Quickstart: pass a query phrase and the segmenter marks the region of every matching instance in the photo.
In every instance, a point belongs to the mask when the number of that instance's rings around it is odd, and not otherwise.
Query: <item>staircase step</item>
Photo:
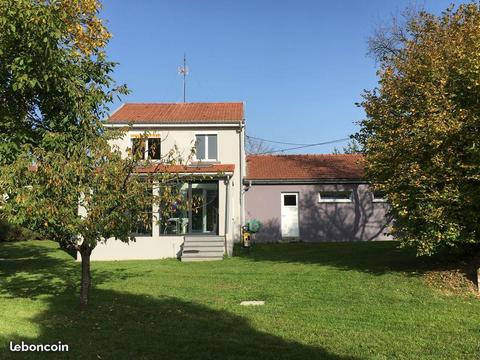
[[[186,235],[185,238],[185,240],[192,240],[196,239],[205,240],[219,240],[223,241],[225,237],[221,236],[211,235]]]
[[[182,255],[182,257],[223,257],[224,250],[220,251],[211,251],[185,252]]]
[[[183,262],[190,262],[207,261],[218,261],[223,260],[223,257],[182,257],[181,260]]]
[[[181,258],[182,261],[207,261],[222,260],[225,252],[224,245],[225,247],[225,238],[222,236],[202,236],[199,235],[195,236],[185,236]]]
[[[184,241],[184,246],[203,246],[224,246],[224,242],[222,241]]]

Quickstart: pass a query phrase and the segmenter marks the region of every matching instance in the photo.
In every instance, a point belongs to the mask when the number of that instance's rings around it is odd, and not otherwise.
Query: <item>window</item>
[[[320,191],[319,194],[319,202],[342,202],[346,203],[348,202],[352,202],[352,191]]]
[[[380,191],[373,191],[372,194],[372,201],[375,202],[386,202],[386,196],[384,192]]]
[[[283,195],[284,199],[284,206],[296,206],[297,204],[296,205],[297,196],[295,195]]]
[[[178,186],[169,188],[165,190],[170,192],[171,198],[174,199],[170,204],[161,204],[161,208],[160,235],[178,235],[195,233],[198,234],[218,234],[218,182],[206,182],[190,183],[179,184]]]
[[[150,138],[146,139],[142,138],[132,138],[132,155],[137,158],[143,160],[144,160],[147,154],[148,159],[157,160],[161,159],[161,138]],[[146,155],[147,148],[148,151]]]
[[[139,138],[132,138],[132,156],[137,158],[140,159],[144,159],[145,155],[145,147],[146,149],[145,139]]]
[[[160,160],[161,158],[161,139],[159,138],[148,138],[148,158],[154,160]]]
[[[218,149],[217,134],[200,134],[196,136],[196,158],[199,160],[217,160],[218,156]]]

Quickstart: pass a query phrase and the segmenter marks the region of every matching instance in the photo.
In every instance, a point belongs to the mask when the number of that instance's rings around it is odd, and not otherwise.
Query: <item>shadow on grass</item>
[[[59,249],[57,244],[49,242],[41,244],[34,242],[26,242],[22,243],[5,243],[0,246],[0,294],[7,297],[23,297],[32,299],[42,295],[59,295],[66,292],[72,292],[72,294],[79,289],[80,275],[80,264],[76,262],[67,254]],[[134,275],[126,269],[118,268],[114,272],[96,269],[92,269],[93,285],[105,283],[111,280],[126,279],[133,276],[137,277],[142,275],[137,271]]]
[[[90,309],[85,313],[78,311],[78,286],[79,266],[60,251],[38,246],[22,247],[5,247],[0,247],[1,295],[12,298],[34,298],[45,305],[45,310],[29,320],[37,329],[37,335],[29,338],[21,337],[14,331],[0,337],[0,359],[32,359],[45,358],[86,359],[300,359],[347,359],[320,348],[291,341],[259,331],[252,327],[246,319],[226,311],[216,310],[191,302],[186,302],[178,298],[164,297],[160,298],[96,288],[92,288]],[[69,353],[13,353],[8,350],[10,340],[14,343],[43,344],[56,344],[60,341],[69,345]],[[94,271],[93,278],[97,284],[121,277],[142,276],[137,272],[131,274],[126,270],[116,271]]]
[[[413,249],[400,248],[397,241],[384,241],[364,242],[358,241],[356,242],[312,243],[288,243],[256,244],[250,249],[245,249],[238,246],[234,250],[234,255],[254,261],[264,261],[315,264],[333,267],[344,270],[355,270],[380,275],[391,272],[403,272],[413,275],[427,271],[452,269],[456,266],[455,262],[447,262],[442,256],[430,257],[417,257]]]
[[[93,303],[87,313],[81,315],[77,310],[77,305],[72,294],[65,294],[52,298],[47,310],[32,320],[39,328],[39,335],[33,338],[22,338],[12,335],[1,339],[7,349],[9,341],[31,343],[55,344],[60,341],[69,345],[70,351],[63,358],[80,359],[248,359],[345,359],[347,357],[338,356],[318,347],[314,347],[291,341],[256,330],[243,318],[224,311],[215,310],[193,303],[185,302],[175,298],[165,298],[161,299],[97,289],[92,292]],[[21,359],[38,358],[38,354],[24,354]],[[18,354],[8,353],[7,357],[13,357]],[[62,358],[61,354],[57,353],[54,358]]]

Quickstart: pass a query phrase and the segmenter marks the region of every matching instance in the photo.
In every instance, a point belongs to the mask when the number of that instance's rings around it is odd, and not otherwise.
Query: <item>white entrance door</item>
[[[299,237],[298,208],[298,193],[281,193],[281,224],[282,236],[283,238],[290,237]]]

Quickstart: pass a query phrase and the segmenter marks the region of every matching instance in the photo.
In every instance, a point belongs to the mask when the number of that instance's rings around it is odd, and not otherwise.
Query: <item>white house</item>
[[[158,222],[153,216],[151,225],[137,229],[136,241],[128,244],[110,239],[104,244],[99,244],[92,253],[92,260],[157,259],[171,257],[181,257],[183,261],[190,260],[221,259],[225,253],[232,254],[233,242],[239,240],[244,219],[243,204],[242,180],[245,174],[245,156],[244,145],[245,127],[244,104],[240,102],[233,103],[128,103],[123,105],[113,113],[105,123],[107,128],[124,128],[128,127],[124,137],[113,142],[127,157],[127,149],[138,147],[138,137],[148,131],[149,136],[144,147],[145,157],[149,157],[154,161],[177,145],[180,152],[189,153],[192,146],[196,146],[195,156],[187,167],[182,167],[176,171],[188,173],[190,181],[183,184],[181,188],[186,194],[199,196],[204,199],[202,208],[198,211],[187,210],[174,216],[166,222]]]

